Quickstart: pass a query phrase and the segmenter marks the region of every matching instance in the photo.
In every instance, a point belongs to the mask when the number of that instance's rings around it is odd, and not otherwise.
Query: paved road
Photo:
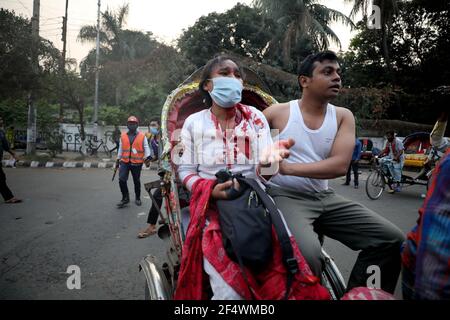
[[[146,223],[146,214],[150,204],[148,196],[143,199],[143,207],[138,207],[133,204],[122,210],[115,209],[115,204],[120,198],[117,182],[111,183],[112,170],[102,169],[53,169],[10,168],[5,169],[10,187],[17,196],[24,198],[24,203],[16,205],[0,204],[0,299],[143,299],[143,275],[138,272],[138,262],[145,255],[150,252],[158,257],[163,257],[165,252],[165,243],[155,236],[145,239],[137,239],[136,234]],[[341,186],[343,179],[336,179],[330,183],[338,193],[361,203],[378,212],[397,225],[405,232],[411,229],[417,218],[417,210],[423,200],[420,196],[424,187],[413,187],[399,194],[393,195],[385,194],[380,200],[372,201],[367,198],[363,188],[356,190],[351,187]],[[325,243],[325,248],[335,259],[347,280],[357,253],[328,238]],[[66,286],[67,277],[66,270],[69,265],[77,265],[81,268],[82,290],[68,290]],[[150,181],[156,178],[155,171],[144,171],[142,181]],[[400,297],[398,289],[396,295]]]

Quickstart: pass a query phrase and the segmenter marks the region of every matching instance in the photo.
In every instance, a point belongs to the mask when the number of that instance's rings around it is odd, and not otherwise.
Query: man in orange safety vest
[[[130,201],[127,182],[130,170],[133,178],[135,194],[135,201],[136,205],[141,206],[142,203],[140,198],[141,190],[140,176],[143,164],[145,163],[147,167],[149,166],[151,157],[149,145],[144,133],[138,131],[139,120],[134,116],[130,116],[127,121],[128,132],[122,132],[119,146],[117,162],[119,166],[119,184],[122,195],[122,200],[117,205],[118,208],[124,208]]]

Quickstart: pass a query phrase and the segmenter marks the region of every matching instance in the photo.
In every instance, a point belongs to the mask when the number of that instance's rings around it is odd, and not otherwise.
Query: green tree
[[[150,52],[159,45],[153,38],[151,33],[145,33],[125,29],[126,21],[129,11],[129,7],[126,3],[115,11],[107,10],[101,13],[100,42],[100,57],[99,61],[102,75],[104,70],[110,68],[107,71],[108,77],[102,77],[105,81],[101,81],[102,86],[101,90],[106,91],[103,96],[107,99],[113,98],[113,101],[107,101],[116,105],[120,104],[122,97],[122,92],[126,90],[126,83],[121,72],[117,68],[117,66],[124,66],[127,61],[144,58]],[[84,60],[80,63],[81,74],[91,82],[93,82],[95,70],[95,65],[96,49],[94,48],[88,54]],[[78,39],[84,42],[95,43],[97,36],[97,27],[93,25],[82,26],[79,32]],[[113,94],[110,93],[108,86],[112,86]]]
[[[178,40],[178,47],[185,56],[198,67],[202,66],[217,53],[224,51],[229,51],[261,61],[264,57],[266,47],[275,28],[274,22],[261,15],[261,10],[239,3],[231,9],[223,13],[211,13],[198,19],[194,25],[185,30]]]
[[[305,0],[301,1],[283,0],[255,0],[254,3],[256,7],[261,9],[265,15],[275,21],[279,27],[269,46],[269,51],[276,52],[280,47],[283,60],[284,67],[288,67],[291,63],[293,55],[292,48],[295,48],[301,41],[313,43],[311,46],[322,50],[328,48],[331,42],[341,46],[340,40],[334,31],[330,27],[331,22],[340,22],[346,25],[353,27],[353,23],[350,18],[338,11],[319,4],[317,0]]]
[[[359,32],[351,41],[349,49],[343,56],[343,78],[345,84],[352,87],[363,86],[369,86],[382,87],[392,85],[402,88],[406,92],[414,93],[422,91],[428,91],[432,88],[448,83],[450,75],[445,56],[450,46],[450,31],[449,10],[437,11],[431,10],[414,2],[399,2],[398,7],[399,12],[391,26],[390,51],[390,56],[393,71],[397,75],[394,83],[385,70],[385,61],[383,54],[382,44],[379,40],[381,36],[381,30],[368,29],[364,20],[357,24]],[[435,72],[438,65],[440,72]],[[426,83],[422,79],[427,79]]]
[[[168,92],[156,82],[145,82],[134,86],[131,88],[129,98],[124,108],[127,115],[136,115],[140,121],[141,125],[148,124],[152,118],[158,117],[159,118],[161,114],[162,107],[167,97]]]
[[[0,8],[0,99],[12,98],[25,99],[32,87],[38,90],[42,75],[48,74],[56,71],[60,60],[60,54],[50,41],[42,38],[40,39],[38,48],[39,72],[37,76],[34,74],[31,63],[31,25],[29,20],[15,14],[14,11],[10,11]]]
[[[58,92],[62,93],[63,100],[69,109],[73,109],[77,111],[78,115],[78,123],[80,126],[81,151],[84,156],[86,153],[86,143],[85,145],[86,137],[85,129],[86,119],[86,112],[87,100],[89,89],[89,85],[86,79],[82,78],[77,72],[69,71],[62,75],[52,78],[52,82],[49,85],[49,91]]]
[[[350,16],[354,18],[356,14],[360,12],[363,14],[364,20],[367,20],[367,10],[370,2],[372,3],[380,8],[381,17],[381,30],[380,37],[382,52],[386,68],[388,72],[388,76],[392,79],[394,75],[393,73],[390,52],[390,43],[392,43],[388,40],[392,37],[391,32],[392,23],[393,23],[395,15],[398,11],[398,0],[345,0],[345,2],[353,3],[353,8]]]

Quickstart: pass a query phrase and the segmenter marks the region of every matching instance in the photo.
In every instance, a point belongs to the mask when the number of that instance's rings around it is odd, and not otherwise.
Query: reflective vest
[[[130,146],[130,142],[128,134],[124,132],[121,134],[122,154],[120,160],[124,163],[143,164],[144,162],[144,157],[145,153],[144,150],[144,142],[145,136],[142,132],[138,132],[133,142],[132,146]]]

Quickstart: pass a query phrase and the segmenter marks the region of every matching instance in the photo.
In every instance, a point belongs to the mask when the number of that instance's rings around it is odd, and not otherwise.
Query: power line
[[[19,0],[17,0],[25,10],[27,10],[31,15],[31,10],[27,7]]]
[[[71,20],[75,20],[84,21],[94,22],[94,23],[96,22],[92,19],[77,18],[73,18],[72,16]]]
[[[40,26],[49,26],[62,24],[59,22],[53,22],[51,23],[41,23]]]
[[[45,18],[44,16],[40,16],[44,18],[45,19],[42,19],[42,21],[46,21],[50,20],[59,19],[62,17],[60,16]]]

